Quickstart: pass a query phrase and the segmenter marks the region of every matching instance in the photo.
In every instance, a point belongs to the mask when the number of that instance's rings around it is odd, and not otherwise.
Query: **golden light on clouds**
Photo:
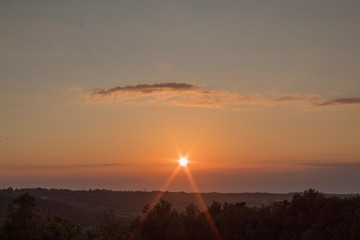
[[[165,4],[149,0],[140,5],[135,1],[114,1],[105,4],[101,1],[94,1],[90,4],[76,4],[65,1],[34,7],[30,1],[23,1],[21,8],[15,3],[0,3],[3,12],[0,27],[5,33],[0,42],[1,69],[0,74],[1,117],[0,146],[0,186],[6,188],[10,186],[41,186],[77,189],[102,188],[136,190],[160,188],[175,167],[179,168],[180,174],[171,185],[169,190],[183,191],[192,190],[186,179],[185,169],[189,167],[202,191],[301,191],[308,187],[303,173],[297,178],[288,171],[302,171],[303,167],[295,163],[302,161],[316,164],[352,162],[359,162],[360,111],[359,50],[360,27],[359,1],[322,1],[297,1],[293,4],[286,4],[286,12],[281,1],[273,4],[259,4],[255,1],[203,1],[200,8],[188,2],[170,1]],[[359,192],[358,173],[352,165],[326,167],[320,171],[328,171],[327,181],[317,177],[312,181],[332,191],[343,192],[343,186],[348,185],[351,192]],[[182,156],[189,159],[187,166],[181,166],[179,161]],[[284,175],[278,182],[268,180],[282,177],[272,173],[280,170]],[[331,177],[333,169],[341,173],[337,179]],[[310,169],[307,176],[325,176],[322,172],[316,175]],[[339,184],[338,179],[349,179],[348,184]]]
[[[118,86],[111,88],[97,89],[82,96],[89,103],[146,104],[160,104],[176,106],[195,107],[201,107],[205,108],[216,107],[232,107],[236,109],[241,106],[264,106],[287,105],[293,105],[306,110],[310,109],[313,110],[338,105],[360,105],[360,98],[356,97],[350,97],[346,98],[340,97],[331,99],[323,97],[319,93],[311,94],[292,93],[272,94],[251,93],[243,94],[226,90],[210,90],[202,89],[202,86],[188,82],[170,82],[166,83],[143,83],[132,85]]]

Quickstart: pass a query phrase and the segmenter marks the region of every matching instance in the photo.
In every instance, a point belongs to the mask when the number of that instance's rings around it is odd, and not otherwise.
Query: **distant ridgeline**
[[[150,209],[149,204],[159,192],[117,192],[105,190],[77,191],[64,190],[30,189],[14,190],[10,188],[5,190],[0,190],[0,208],[2,217],[0,223],[0,240],[49,240],[56,239],[79,240],[124,239],[137,240],[226,240],[241,239],[245,240],[256,239],[270,240],[279,239],[289,240],[308,239],[360,239],[360,195],[325,195],[311,189],[303,193],[289,194],[249,193],[238,194],[208,193],[203,194],[206,202],[213,201],[204,212],[192,203],[196,203],[194,194],[188,193],[174,193],[166,192],[163,199]],[[258,206],[249,206],[245,203],[247,200]]]
[[[9,188],[0,190],[0,219],[5,216],[7,205],[10,203],[19,195],[26,192],[36,196],[36,202],[39,209],[43,212],[49,212],[54,215],[66,218],[71,220],[82,226],[93,226],[99,223],[103,216],[103,211],[112,210],[123,222],[127,222],[141,215],[144,206],[151,203],[159,191],[145,192],[147,191],[128,191],[92,190],[82,190],[50,189],[38,188],[16,189]],[[274,202],[285,200],[289,200],[293,197],[294,193],[283,194],[261,193],[202,193],[205,202],[209,207],[213,202],[226,203],[232,203],[245,202],[248,207],[259,207],[268,205]],[[179,211],[183,211],[188,205],[193,204],[199,208],[199,204],[194,193],[176,192],[166,192],[163,196],[164,200],[171,202],[173,207]],[[335,195],[344,198],[352,195]]]

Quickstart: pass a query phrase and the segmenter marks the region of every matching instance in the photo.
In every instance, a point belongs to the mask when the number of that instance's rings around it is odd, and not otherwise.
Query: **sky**
[[[190,170],[201,192],[296,192],[311,188],[330,193],[360,193],[360,29],[360,2],[353,0],[334,1],[330,0],[219,1],[209,0],[186,1],[158,0],[130,1],[0,1],[0,188],[15,187],[34,187],[84,189],[141,190],[160,190],[178,164],[179,157],[188,156]],[[184,174],[181,170],[166,190],[190,192],[194,190]]]

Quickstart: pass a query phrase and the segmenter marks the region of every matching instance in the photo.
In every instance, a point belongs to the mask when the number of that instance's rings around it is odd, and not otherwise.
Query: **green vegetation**
[[[183,212],[175,209],[169,201],[161,200],[150,213],[144,216],[150,206],[144,206],[143,215],[125,224],[120,219],[113,211],[105,211],[101,222],[92,228],[83,228],[69,220],[49,214],[42,213],[36,206],[35,197],[27,192],[18,196],[13,202],[8,205],[6,215],[0,226],[0,239],[9,240],[20,240],[24,239],[35,240],[69,239],[80,240],[113,240],[117,239],[148,240],[179,240],[186,239],[191,240],[210,239],[234,240],[238,239],[247,240],[263,240],[267,239],[276,240],[328,239],[332,240],[343,239],[360,239],[360,196],[342,198],[335,196],[327,196],[311,189],[301,194],[295,194],[291,201],[286,200],[275,202],[269,205],[260,207],[248,207],[244,202],[236,203],[224,203],[214,202],[209,206],[208,211],[214,222],[217,230],[215,232],[209,222],[205,212],[201,212],[198,207],[192,204],[188,205]]]

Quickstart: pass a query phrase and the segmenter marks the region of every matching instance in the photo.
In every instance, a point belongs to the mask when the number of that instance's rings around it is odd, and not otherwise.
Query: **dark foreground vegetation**
[[[224,203],[214,202],[208,207],[208,212],[213,220],[216,230],[210,225],[207,213],[201,211],[193,204],[188,205],[185,210],[180,212],[174,208],[170,202],[161,200],[145,218],[139,217],[127,223],[122,223],[113,211],[104,212],[102,222],[91,228],[84,228],[69,220],[49,214],[45,214],[36,207],[35,196],[28,193],[24,193],[17,197],[8,207],[6,211],[6,216],[0,224],[0,239],[9,240],[36,240],[69,239],[90,240],[105,239],[109,240],[122,239],[154,239],[158,240],[167,239],[205,239],[209,240],[214,239],[230,240],[237,239],[265,240],[266,239],[281,240],[326,239],[330,240],[345,239],[360,239],[360,196],[342,198],[335,196],[327,196],[311,189],[301,194],[295,194],[290,201],[286,200],[273,203],[269,205],[260,207],[248,207],[244,202],[236,203]],[[144,206],[144,214],[148,207]]]
[[[102,189],[77,190],[59,189],[30,188],[24,189],[15,189],[10,188],[6,189],[0,189],[0,222],[5,217],[7,206],[16,198],[21,194],[26,192],[36,196],[36,204],[40,211],[71,220],[83,227],[93,227],[102,221],[104,211],[113,210],[115,215],[124,223],[131,221],[142,214],[142,210],[145,205],[150,204],[153,200],[160,192],[158,191],[114,191]],[[259,207],[271,204],[272,202],[292,199],[293,193],[282,194],[266,193],[203,193],[202,195],[206,204],[211,206],[212,202],[229,203],[246,202],[247,206],[255,206]],[[179,211],[184,211],[186,207],[192,203],[199,207],[195,193],[177,192],[163,192],[163,199],[172,203],[172,206]],[[341,197],[345,197],[348,195],[337,195]]]

